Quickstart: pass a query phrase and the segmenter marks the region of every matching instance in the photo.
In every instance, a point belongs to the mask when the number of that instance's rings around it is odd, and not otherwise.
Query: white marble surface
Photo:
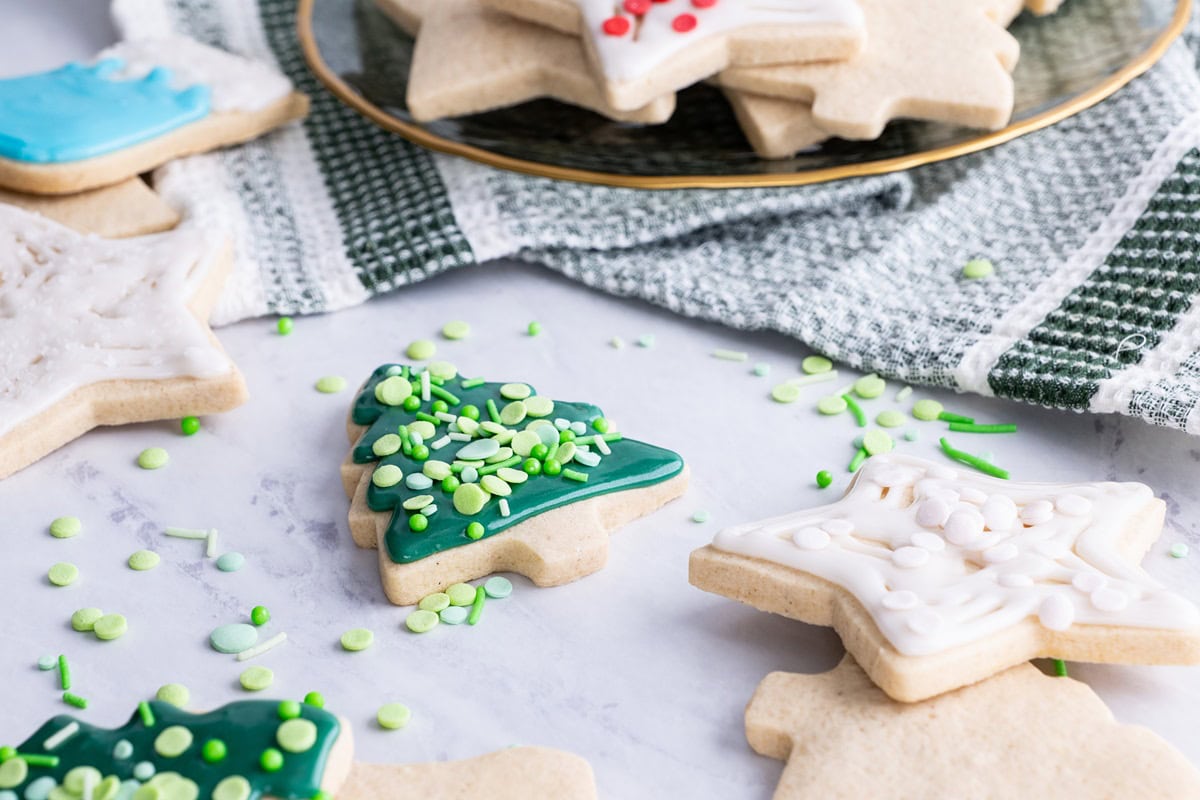
[[[76,690],[92,702],[84,717],[97,724],[116,725],[163,682],[189,685],[196,709],[238,699],[239,663],[208,648],[207,635],[217,625],[244,620],[253,604],[267,604],[274,616],[266,632],[287,631],[289,642],[256,661],[276,671],[273,695],[295,697],[316,688],[355,725],[360,760],[413,761],[466,757],[515,743],[547,744],[575,751],[592,761],[604,797],[769,798],[781,765],[751,753],[742,734],[741,712],[758,681],[771,670],[820,671],[834,666],[842,651],[833,633],[758,612],[687,585],[687,555],[722,526],[833,500],[845,480],[854,429],[847,418],[823,419],[812,410],[819,386],[791,407],[774,404],[765,396],[775,381],[796,375],[803,350],[783,337],[737,333],[680,319],[642,304],[609,298],[532,267],[489,265],[459,272],[337,315],[299,320],[291,337],[275,336],[272,321],[246,322],[219,332],[246,375],[253,398],[243,409],[205,421],[202,433],[186,439],[168,422],[97,431],[0,484],[0,607],[4,610],[0,657],[0,743],[18,743],[48,716],[64,711],[53,675],[33,666],[39,655],[66,653],[74,666]],[[318,376],[340,373],[354,384],[381,362],[399,359],[409,340],[434,336],[445,320],[470,320],[474,335],[465,342],[440,344],[440,354],[472,374],[528,381],[550,396],[596,401],[626,432],[679,450],[691,464],[694,484],[684,499],[614,535],[608,568],[569,586],[540,591],[518,577],[513,597],[488,604],[481,624],[412,635],[403,628],[404,610],[388,606],[378,586],[376,554],[352,546],[337,469],[347,447],[343,424],[351,392],[326,396],[311,389]],[[971,439],[972,450],[990,449],[1018,477],[1031,480],[1134,479],[1154,486],[1169,503],[1168,529],[1145,561],[1150,574],[1200,602],[1200,440],[1126,420],[1045,411],[1000,401],[933,393],[950,407],[988,421],[1017,421],[1020,435]],[[1121,721],[1148,725],[1200,765],[1200,669],[1071,665],[1071,674],[1095,687]],[[0,75],[46,64],[48,18],[58,14],[57,59],[82,56],[108,34],[87,27],[84,1],[0,2]],[[197,543],[162,537],[164,525],[217,527],[222,547],[245,553],[249,564],[238,574],[219,573]],[[69,614],[86,605],[124,613],[132,629],[110,644],[70,630]],[[407,702],[415,716],[406,731],[383,732],[371,720],[385,701]],[[708,355],[717,346],[747,351],[774,368],[768,379]],[[341,652],[338,636],[356,625],[375,630],[376,646],[357,655]],[[74,540],[54,540],[45,531],[50,519],[67,513],[82,517],[86,531]],[[70,588],[52,588],[44,576],[51,563],[77,563],[83,578]],[[169,467],[146,473],[133,464],[141,448],[158,445],[171,451]],[[145,574],[128,570],[124,559],[143,546],[163,554],[162,566]],[[904,449],[935,457],[937,425],[923,425],[921,440]],[[819,468],[833,469],[839,483],[822,493],[811,481]],[[1193,545],[1190,559],[1170,559],[1165,548],[1178,540]],[[522,334],[526,321],[537,318],[546,328],[537,339]],[[642,333],[656,336],[652,349],[631,346]],[[703,526],[688,520],[698,508],[713,515]],[[606,345],[614,335],[631,344],[620,351]],[[879,399],[872,412],[894,405]]]

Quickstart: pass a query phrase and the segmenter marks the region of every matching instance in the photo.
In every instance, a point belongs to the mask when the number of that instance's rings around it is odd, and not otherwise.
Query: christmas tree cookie
[[[343,484],[351,499],[350,528],[357,545],[378,548],[385,592],[392,602],[406,606],[451,584],[502,571],[518,572],[542,587],[565,583],[600,569],[607,560],[608,533],[674,499],[686,489],[687,469],[675,453],[622,436],[595,405],[551,400],[524,383],[493,383],[461,377],[450,363],[434,362],[423,368],[387,364],[377,369],[363,386],[350,412],[349,433],[353,447],[342,467]]]
[[[1134,483],[1037,484],[1005,481],[895,453],[869,459],[841,500],[831,505],[720,531],[711,545],[692,553],[689,580],[698,587],[807,623],[833,626],[859,664],[890,697],[909,703],[979,681],[1033,657],[1052,657],[1080,661],[1149,664],[1200,664],[1200,608],[1156,583],[1137,564],[1161,532],[1165,506],[1145,485]]]
[[[257,800],[268,797],[286,800],[376,800],[383,797],[417,797],[429,800],[455,800],[482,792],[500,800],[536,797],[595,800],[594,782],[589,764],[576,756],[547,748],[518,747],[464,761],[407,765],[378,765],[353,762],[353,739],[348,722],[309,702],[254,700],[233,703],[211,712],[194,714],[162,701],[143,702],[125,725],[109,731],[66,716],[55,716],[18,747],[0,747],[0,797],[64,800]]]

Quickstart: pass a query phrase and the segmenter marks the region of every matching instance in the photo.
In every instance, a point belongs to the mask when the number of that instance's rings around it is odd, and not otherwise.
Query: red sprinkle
[[[605,20],[602,25],[602,29],[605,34],[612,36],[624,36],[630,29],[631,25],[629,20],[622,16],[614,16]]]
[[[633,15],[638,16],[643,15],[648,12],[651,6],[651,0],[624,0],[623,7],[625,11]]]
[[[695,8],[702,9],[711,8],[717,4],[717,0],[692,0],[692,4]]]
[[[672,28],[676,31],[682,33],[690,32],[695,29],[698,23],[697,18],[693,15],[689,13],[683,13],[676,16],[672,21]]]

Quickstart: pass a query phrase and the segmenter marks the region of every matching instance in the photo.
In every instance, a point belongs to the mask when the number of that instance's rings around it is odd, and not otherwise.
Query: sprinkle
[[[245,661],[263,654],[283,643],[287,638],[286,632],[280,632],[259,644],[239,652],[236,657],[236,661]]]
[[[152,447],[141,451],[137,458],[137,463],[140,468],[147,470],[156,470],[167,465],[169,459],[169,455],[165,449],[157,447]]]
[[[654,346],[655,342],[655,336],[651,334],[644,334],[636,340],[637,347],[646,348],[650,348]]]
[[[29,766],[42,767],[53,769],[58,767],[60,763],[59,756],[38,754],[26,754],[22,753],[16,756],[26,762]]]
[[[464,321],[456,320],[448,322],[442,327],[441,332],[442,336],[448,340],[454,341],[463,339],[468,337],[471,329],[469,324]]]
[[[696,510],[691,517],[691,520],[695,523],[701,524],[707,522],[710,518],[709,512],[705,510]]]
[[[599,437],[592,437],[592,442],[601,453],[605,455],[611,455],[611,450],[608,446],[606,439],[601,436]]]
[[[190,692],[186,686],[178,683],[169,683],[160,687],[157,691],[155,696],[157,700],[174,706],[178,708],[185,708],[190,699]]]
[[[60,682],[60,688],[64,690],[69,690],[72,685],[70,667],[65,655],[58,655],[58,666]]]
[[[242,554],[235,551],[230,551],[220,556],[216,561],[216,566],[220,571],[227,572],[235,572],[243,568],[245,564],[245,558]]]
[[[323,376],[316,381],[315,388],[319,393],[330,394],[339,393],[345,389],[347,385],[346,379],[341,376]]]
[[[81,608],[74,612],[71,617],[71,624],[74,631],[81,632],[91,632],[94,628],[95,622],[104,616],[103,610],[96,608]]]
[[[156,723],[155,717],[151,708],[144,700],[138,703],[138,712],[142,722],[145,727],[153,727]]]
[[[969,279],[981,279],[991,276],[994,272],[994,266],[990,260],[986,259],[972,259],[965,264],[962,270],[963,277]]]
[[[1181,542],[1177,542],[1172,545],[1169,550],[1169,555],[1174,558],[1179,559],[1187,557],[1190,549],[1187,543]]]
[[[244,623],[233,623],[219,626],[212,631],[209,638],[210,646],[218,652],[225,654],[234,654],[242,652],[255,644],[258,640],[258,631],[254,626]]]
[[[179,528],[177,527],[166,527],[164,534],[175,538],[194,539],[206,539],[208,535],[208,530]]]
[[[491,422],[499,424],[501,421],[500,414],[494,399],[488,398],[486,402],[486,409]]]
[[[612,348],[617,349],[622,349],[625,345],[624,341],[619,337],[614,337],[609,340],[609,344]]]
[[[852,473],[856,472],[869,455],[865,448],[860,447],[852,460],[849,464],[847,470]]]
[[[542,324],[537,321],[532,321],[528,323],[526,330],[528,336],[533,337],[537,336],[542,332],[543,328]]]
[[[451,405],[457,405],[461,402],[459,397],[446,390],[440,386],[431,386],[430,391],[431,395],[440,399]],[[458,419],[448,414],[449,418],[444,420],[448,422]]]
[[[1066,662],[1061,659],[1053,659],[1054,669],[1055,675],[1058,677],[1067,677],[1068,674]]]
[[[405,352],[407,357],[413,360],[422,361],[432,358],[436,354],[437,346],[433,341],[424,339],[419,339],[410,343],[407,347]]]
[[[146,571],[155,568],[160,562],[160,556],[153,551],[144,549],[136,551],[130,555],[127,562],[129,567],[136,571]]]
[[[429,402],[431,398],[431,377],[429,371],[423,371],[420,379],[421,387],[421,399],[425,402]]]
[[[405,624],[408,629],[414,633],[420,634],[425,633],[433,629],[440,621],[439,614],[425,610],[419,609],[412,612],[406,617]]]
[[[880,413],[876,418],[876,423],[882,427],[889,428],[899,427],[905,423],[906,418],[901,412],[894,410],[888,410]]]
[[[949,458],[972,467],[986,474],[1003,479],[1009,479],[1009,472],[992,464],[977,456],[953,448],[945,437],[941,437],[940,442],[942,450]]]
[[[467,625],[476,625],[480,618],[487,596],[487,592],[483,586],[479,586],[476,590],[474,599],[467,621]]]
[[[566,468],[562,470],[562,477],[574,481],[584,483],[588,481],[590,476],[586,473],[571,469]]]
[[[828,371],[828,372],[812,374],[790,379],[786,382],[796,386],[806,386],[821,383],[837,381],[838,373],[835,371]],[[852,386],[836,393],[842,394],[851,389]]]
[[[273,671],[268,668],[260,666],[252,666],[243,671],[239,677],[239,682],[245,691],[260,691],[266,689],[273,683],[274,677]]]
[[[453,440],[451,435],[443,435],[443,436],[429,444],[429,448],[434,451],[439,450],[447,445]]]
[[[276,328],[278,335],[283,336],[289,335],[294,330],[294,322],[292,318],[288,316],[280,316],[277,321]]]
[[[583,449],[578,446],[573,458],[576,462],[589,467],[595,467],[599,465],[601,461],[601,456]]]
[[[64,539],[73,537],[79,534],[82,529],[82,522],[76,517],[70,516],[58,517],[50,523],[49,532],[54,538]]]
[[[119,614],[106,614],[95,622],[93,631],[96,637],[104,642],[117,639],[124,635],[128,629],[128,623],[125,617]]]
[[[502,517],[508,517],[511,513],[508,501],[506,498],[500,498],[498,502],[498,507]]]
[[[949,423],[974,424],[975,420],[972,418],[946,411],[942,411],[937,415],[937,419]]]
[[[456,432],[452,432],[447,435],[451,441],[471,441],[472,437],[468,434]]]
[[[454,414],[437,410],[433,415],[439,420],[456,426],[458,417]]]
[[[372,631],[366,628],[355,628],[347,631],[341,636],[340,642],[343,650],[351,652],[356,652],[364,650],[370,647],[373,643],[374,639],[374,635]]]
[[[507,597],[512,594],[513,588],[512,583],[506,578],[502,576],[494,576],[485,581],[482,587],[489,598],[498,599],[502,599]]]
[[[839,395],[828,395],[820,399],[817,404],[817,409],[820,414],[830,416],[841,414],[847,410],[848,405],[845,399]]]
[[[896,402],[904,402],[913,392],[912,386],[903,386],[896,394],[894,398]]]
[[[919,438],[919,433],[914,429],[908,429],[903,435],[904,439],[909,442],[916,442]]]
[[[411,719],[411,712],[409,708],[399,703],[390,703],[382,706],[378,711],[376,717],[379,726],[386,730],[393,730],[405,727]]]
[[[770,396],[776,403],[786,404],[794,402],[800,397],[801,392],[801,388],[793,383],[786,382],[776,385],[772,390]]]
[[[67,691],[63,691],[62,700],[66,703],[74,707],[81,709],[86,709],[88,706],[88,701],[84,698]]]
[[[821,470],[816,475],[816,484],[823,489],[831,485],[833,481],[833,475],[827,470]]]
[[[79,571],[76,566],[68,562],[60,562],[53,565],[48,571],[47,576],[50,583],[55,586],[64,587],[73,583],[79,578]]]
[[[55,749],[72,736],[79,731],[79,724],[75,721],[71,721],[66,725],[55,733],[45,739],[43,743],[43,748],[48,751]]]
[[[440,420],[435,416],[418,410],[414,415],[417,420],[423,421],[435,425],[439,424]],[[410,434],[410,441],[414,446],[423,444],[423,439],[416,432]]]
[[[440,621],[445,624],[452,625],[458,625],[465,622],[469,612],[469,608],[455,606],[451,606],[442,610],[439,614]]]
[[[1017,426],[1014,424],[977,424],[971,423],[951,422],[948,429],[953,432],[977,433],[986,434],[1013,433],[1017,432]]]
[[[812,355],[805,358],[801,363],[801,370],[808,375],[815,375],[831,372],[833,365],[831,360],[823,356],[816,355]]]
[[[48,671],[55,668],[57,664],[57,660],[54,656],[48,655],[44,655],[38,658],[37,665],[39,670],[44,671]]]
[[[915,402],[912,409],[912,415],[917,419],[923,421],[931,421],[937,419],[944,410],[943,406],[940,402],[930,399],[922,399]]]
[[[854,399],[848,392],[840,396],[846,403],[847,407],[853,416],[858,427],[866,427],[867,422],[864,412]]]
[[[460,384],[461,388],[466,389],[474,388],[484,384],[485,380],[482,378],[474,378],[463,380]]]
[[[886,382],[877,375],[873,373],[862,377],[857,380],[854,385],[854,391],[861,397],[865,399],[873,399],[883,394],[886,388]]]
[[[759,362],[754,365],[751,372],[758,377],[766,377],[771,372],[771,366],[764,362]]]
[[[217,529],[213,528],[208,531],[206,538],[205,554],[207,558],[214,558],[216,555],[216,546],[218,534]]]
[[[874,455],[883,454],[891,451],[894,447],[894,443],[891,437],[883,431],[878,429],[874,429],[864,434],[861,447],[870,455]]]
[[[748,353],[741,351],[737,351],[725,349],[716,349],[711,354],[712,357],[722,360],[737,362],[744,362],[748,360]]]

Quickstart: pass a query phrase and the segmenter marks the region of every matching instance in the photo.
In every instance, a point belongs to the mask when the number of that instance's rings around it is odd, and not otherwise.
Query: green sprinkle
[[[722,360],[737,362],[744,362],[748,360],[748,353],[741,351],[737,351],[725,349],[716,349],[711,354],[712,357]]]
[[[486,381],[482,378],[473,378],[464,380],[460,384],[461,388],[466,389],[474,388],[478,386],[483,385]],[[463,410],[465,415],[467,413],[467,409],[475,409],[476,418],[478,418],[478,409],[474,406],[466,406]]]
[[[1017,432],[1017,428],[1016,424],[982,424],[955,422],[949,423],[949,431],[956,432],[990,434],[1013,433]]]
[[[905,422],[906,418],[904,414],[895,410],[888,410],[878,414],[875,421],[879,426],[887,428],[893,428],[902,426]]]
[[[852,460],[849,464],[847,470],[851,473],[856,472],[869,455],[864,447],[860,447]]]
[[[410,516],[408,520],[409,529],[413,532],[418,533],[425,531],[427,529],[429,524],[428,519],[424,514],[417,513]]]
[[[530,386],[524,383],[508,383],[501,385],[499,391],[502,398],[509,400],[524,400],[528,398],[532,395],[532,390]]]
[[[166,466],[169,461],[169,455],[165,449],[158,447],[152,447],[141,451],[137,458],[137,463],[140,468],[147,470],[155,470]]]
[[[406,727],[411,718],[411,710],[406,706],[399,703],[390,703],[382,706],[378,711],[376,717],[379,726],[386,730],[394,730]]]
[[[752,369],[753,374],[758,377],[764,377],[770,374],[771,367],[768,363],[760,362],[754,365]]]
[[[527,415],[526,407],[523,401],[518,400],[506,404],[500,413],[499,422],[507,426],[513,426],[517,425],[525,419]],[[494,403],[489,398],[489,414]]]
[[[481,586],[476,589],[474,600],[467,621],[467,625],[475,625],[480,619],[487,596],[485,588]]]
[[[439,613],[441,622],[448,625],[457,625],[465,623],[469,612],[469,607],[450,606]]]
[[[771,398],[776,402],[785,404],[794,402],[800,397],[801,391],[801,387],[791,383],[781,383],[772,388],[771,394]]]
[[[436,354],[437,346],[432,340],[420,339],[410,343],[406,349],[406,356],[410,359],[420,361],[431,359]]]
[[[547,457],[542,466],[542,471],[547,475],[553,477],[559,475],[563,470],[561,463],[552,457]]]
[[[527,414],[531,417],[540,418],[548,416],[554,411],[554,401],[546,396],[534,395],[525,399],[525,403]]]
[[[88,701],[84,698],[65,690],[62,695],[62,700],[66,703],[80,709],[86,709],[88,706]]]
[[[186,707],[190,699],[190,690],[185,686],[178,683],[169,683],[160,687],[156,693],[156,699],[158,700],[180,708]]]
[[[1055,675],[1058,677],[1067,677],[1068,675],[1067,666],[1065,661],[1061,659],[1053,659],[1054,669]]]
[[[816,475],[816,484],[823,489],[829,487],[833,481],[833,475],[827,470],[821,470]]]
[[[471,328],[467,322],[457,320],[448,322],[442,327],[441,334],[445,339],[453,341],[464,339],[469,336]]]
[[[451,405],[457,405],[461,402],[459,397],[439,386],[431,385],[430,389],[431,395],[440,399]]]
[[[478,522],[472,522],[466,527],[465,535],[472,540],[477,540],[483,537],[485,530],[484,526]]]
[[[438,592],[429,595],[421,599],[418,604],[419,609],[437,613],[450,606],[450,598],[445,592]]]
[[[239,677],[239,681],[244,690],[251,691],[260,691],[266,689],[273,683],[274,677],[273,671],[268,668],[260,666],[252,666],[243,671]]]
[[[365,650],[373,644],[374,639],[374,635],[372,631],[366,628],[355,628],[347,631],[342,635],[340,640],[342,648],[347,651],[354,652]]]
[[[39,754],[20,754],[17,756],[29,766],[42,767],[53,769],[58,767],[60,763],[59,756]]]
[[[259,605],[253,608],[250,616],[252,623],[256,626],[261,626],[267,623],[271,618],[269,610],[264,606]]]
[[[801,370],[805,373],[810,375],[826,373],[832,370],[833,364],[831,360],[825,357],[817,355],[805,357],[801,363]]]
[[[637,345],[642,348],[651,348],[655,343],[655,337],[651,334],[644,334],[635,341]]]
[[[889,452],[894,448],[894,441],[885,431],[874,429],[864,434],[863,439],[862,448],[870,455],[877,455]]]
[[[60,688],[64,690],[68,690],[72,687],[71,673],[68,661],[65,655],[58,655],[58,665],[60,684]]]
[[[374,470],[372,474],[372,483],[379,488],[388,488],[397,484],[403,479],[403,473],[399,466],[392,464],[384,464]]]
[[[421,634],[425,633],[433,629],[441,621],[437,613],[427,610],[419,609],[412,612],[406,617],[405,624],[408,629],[414,633]]]
[[[78,632],[89,632],[93,630],[95,622],[103,616],[103,610],[96,608],[82,608],[73,613],[71,617],[71,625],[73,629]]]
[[[181,419],[180,424],[181,433],[186,436],[191,436],[197,433],[200,429],[201,425],[197,416],[186,416]]]
[[[223,572],[236,572],[243,568],[245,564],[245,557],[241,553],[234,551],[230,551],[223,554],[216,559],[215,565],[217,569]]]
[[[585,483],[590,479],[587,473],[586,473],[571,469],[562,469],[562,477],[576,482]]]
[[[446,589],[446,593],[450,600],[451,605],[456,606],[468,606],[473,603],[475,595],[475,589],[471,585],[464,583],[456,583]]]
[[[846,411],[848,407],[846,400],[842,396],[836,395],[829,395],[820,399],[817,404],[817,410],[823,415],[831,416],[840,414]]]
[[[842,395],[842,398],[845,402],[850,412],[853,416],[858,427],[866,427],[867,422],[864,412],[851,395],[847,393]]]
[[[138,712],[142,722],[145,727],[152,727],[157,723],[151,707],[145,700],[138,703]]]
[[[1169,555],[1174,558],[1181,559],[1188,556],[1190,549],[1187,543],[1181,542],[1176,542],[1169,548]]]
[[[873,399],[883,394],[886,389],[886,382],[876,375],[872,374],[859,378],[854,384],[854,391],[861,397],[865,399]]]
[[[278,749],[272,748],[267,748],[261,753],[259,761],[261,768],[268,773],[278,772],[284,765],[284,756]]]
[[[239,775],[231,775],[224,778],[213,788],[211,800],[248,800],[253,791],[251,785],[247,779]]]
[[[956,449],[944,437],[940,439],[940,444],[943,451],[949,458],[972,467],[986,474],[1003,479],[1009,479],[1009,471],[998,467],[979,457]]]
[[[296,718],[282,722],[276,730],[276,741],[283,750],[290,753],[303,753],[308,751],[316,744],[318,733],[315,723],[306,719]]]
[[[701,524],[707,522],[710,518],[709,512],[705,510],[696,510],[690,519],[695,523]]]
[[[910,429],[905,431],[904,435],[904,439],[909,442],[913,442],[918,441],[919,437],[919,433],[914,429]]]
[[[912,415],[917,419],[923,421],[932,421],[938,419],[939,415],[943,413],[945,407],[939,402],[932,399],[923,399],[915,402],[912,409]]]
[[[543,328],[542,324],[536,320],[529,322],[526,330],[527,334],[532,337],[537,336],[542,332]]]
[[[975,420],[973,418],[945,411],[938,414],[938,420],[951,423],[974,424]]]
[[[79,534],[82,530],[82,524],[79,518],[71,516],[58,517],[50,523],[49,532],[54,538],[64,539],[73,537]]]
[[[210,739],[203,744],[201,752],[202,759],[207,763],[218,763],[226,758],[227,754],[227,747],[224,742],[218,739]]]
[[[964,266],[962,272],[963,277],[969,279],[979,279],[991,276],[994,272],[994,266],[990,260],[986,259],[971,259]]]
[[[25,760],[18,758],[10,758],[0,763],[0,789],[7,790],[20,786],[28,778],[29,765]]]
[[[379,402],[392,407],[401,406],[412,394],[412,385],[405,379],[399,376],[390,376],[378,383],[374,390],[374,396]]]
[[[324,708],[325,704],[325,700],[322,694],[316,691],[311,691],[305,695],[303,702],[307,705],[318,708]]]
[[[302,713],[302,708],[299,702],[292,700],[284,700],[279,703],[277,707],[277,715],[282,720],[288,720],[300,717]]]
[[[489,598],[500,599],[505,598],[512,594],[513,587],[510,581],[506,578],[502,576],[495,576],[490,578],[483,584],[483,588]]]
[[[128,566],[135,571],[146,571],[154,568],[160,564],[160,555],[153,551],[142,549],[131,554],[128,560]]]
[[[455,510],[464,516],[472,516],[479,513],[485,506],[490,498],[489,494],[476,483],[463,483],[455,490],[452,500]]]
[[[341,392],[346,388],[347,384],[346,379],[340,376],[323,376],[316,381],[315,386],[316,390],[321,393],[330,394]]]
[[[94,633],[97,638],[105,641],[114,640],[124,635],[128,629],[128,624],[126,618],[119,614],[107,614],[95,622],[94,627]]]
[[[39,657],[37,664],[39,670],[44,671],[49,671],[55,668],[57,664],[57,660],[54,656],[48,655],[44,655]],[[1,757],[0,760],[4,760]]]
[[[53,565],[48,571],[47,575],[50,583],[56,586],[63,587],[67,586],[75,582],[79,576],[79,571],[76,566],[68,562],[60,562]]]
[[[282,316],[278,318],[276,326],[277,333],[282,336],[290,335],[294,328],[294,322],[292,318],[288,316]]]
[[[495,402],[492,398],[488,398],[486,402],[486,408],[488,415],[492,422],[497,423],[501,423],[500,414]]]

